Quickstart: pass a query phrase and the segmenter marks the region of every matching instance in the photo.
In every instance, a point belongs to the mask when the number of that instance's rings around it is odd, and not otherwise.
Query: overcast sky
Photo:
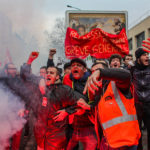
[[[147,13],[150,9],[150,0],[0,0],[0,32],[4,31],[3,36],[10,37],[11,34],[13,36],[7,41],[7,45],[9,45],[9,41],[13,42],[12,41],[12,40],[16,34],[20,37],[20,41],[22,40],[23,45],[20,45],[21,48],[25,43],[33,40],[34,45],[31,43],[32,47],[38,43],[38,47],[42,57],[48,53],[48,51],[46,47],[47,44],[45,39],[46,39],[44,32],[45,30],[50,31],[53,29],[54,21],[57,17],[65,17],[65,11],[68,10],[74,10],[76,9],[67,8],[67,5],[72,5],[70,6],[76,7],[82,10],[87,10],[114,11],[124,11],[124,10],[128,11],[128,25],[130,26],[142,16]],[[21,49],[17,47],[18,49],[17,54],[19,51],[21,56],[21,51],[26,48]],[[29,51],[33,51],[30,49],[26,51],[25,56],[27,57]],[[1,50],[6,48],[0,46]],[[18,36],[15,42],[17,43],[18,39]],[[41,57],[39,60],[41,61],[43,60]],[[12,47],[12,45],[11,44],[8,48]],[[23,62],[26,60],[20,60]],[[0,43],[1,45],[4,43]],[[40,64],[43,65],[43,63]],[[10,27],[5,27],[8,26]],[[24,59],[26,58],[21,58]]]

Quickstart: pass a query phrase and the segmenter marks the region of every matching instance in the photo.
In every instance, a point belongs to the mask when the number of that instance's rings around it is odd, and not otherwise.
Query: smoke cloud
[[[49,32],[53,31],[54,26],[56,18],[62,16],[64,17],[66,4],[62,1],[60,0],[56,2],[52,0],[32,0],[28,1],[24,0],[16,0],[12,1],[8,0],[1,0],[0,3],[0,51],[1,55],[0,56],[0,60],[1,66],[3,66],[5,61],[6,53],[5,55],[7,48],[10,52],[10,56],[11,54],[13,62],[17,67],[19,71],[20,65],[25,62],[26,62],[31,51],[38,51],[41,53],[40,54],[38,58],[32,65],[33,74],[39,72],[39,68],[42,66],[46,65],[46,63],[48,56],[48,51],[50,47],[49,46],[46,35],[44,34],[46,30],[47,31]],[[62,14],[62,10],[63,8],[63,12]]]
[[[9,89],[4,86],[0,83],[0,123],[0,150],[4,150],[4,149],[7,145],[10,137],[18,131],[21,130],[26,122],[26,120],[25,119],[18,116],[18,111],[22,109],[24,109],[24,104],[19,97],[11,93]]]

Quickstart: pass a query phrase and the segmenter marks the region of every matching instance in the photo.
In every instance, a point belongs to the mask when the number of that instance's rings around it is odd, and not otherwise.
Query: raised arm
[[[99,89],[98,88],[100,85],[99,80],[98,82],[99,78],[101,78],[107,80],[115,81],[118,88],[125,90],[129,88],[130,86],[131,80],[131,76],[129,71],[124,69],[116,69],[113,68],[109,69],[99,69],[94,72],[89,78],[85,86],[84,91],[83,93],[85,94],[88,89],[94,94],[95,94],[95,91]]]
[[[51,66],[54,66],[54,63],[53,58],[56,53],[56,49],[54,48],[52,48],[51,50],[50,48],[49,55],[47,63],[47,68]]]

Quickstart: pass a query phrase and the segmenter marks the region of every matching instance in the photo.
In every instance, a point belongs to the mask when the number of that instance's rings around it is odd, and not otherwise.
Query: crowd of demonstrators
[[[32,74],[31,67],[33,61],[35,61],[39,54],[36,51],[31,53],[26,63],[24,63],[21,67],[20,73],[18,75],[15,65],[11,63],[6,64],[3,71],[0,75],[0,82],[4,82],[16,95],[20,96],[26,106],[25,110],[20,111],[23,115],[27,115],[27,124],[11,138],[11,145],[5,149],[22,150],[30,146],[30,150],[77,150],[81,149],[88,150],[143,150],[142,146],[141,129],[143,121],[147,130],[148,142],[148,150],[150,150],[150,131],[149,127],[150,119],[149,82],[149,66],[150,68],[148,53],[141,48],[140,48],[135,52],[136,60],[134,64],[132,55],[126,55],[123,59],[124,64],[122,66],[122,57],[118,54],[114,54],[108,59],[96,60],[89,70],[85,61],[79,58],[75,58],[64,64],[63,71],[63,79],[62,76],[62,70],[55,65],[53,60],[57,50],[54,48],[49,51],[47,66],[43,66],[39,69],[40,73],[39,76]]]

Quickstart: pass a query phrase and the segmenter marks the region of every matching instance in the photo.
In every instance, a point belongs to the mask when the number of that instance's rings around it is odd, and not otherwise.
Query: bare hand
[[[87,104],[84,99],[80,98],[77,102],[77,105],[84,109],[85,110],[90,110],[90,105]]]
[[[39,53],[40,52],[33,51],[35,52],[31,52],[27,62],[27,64],[30,64],[38,57]]]
[[[68,115],[68,114],[65,110],[65,109],[61,110],[58,110],[57,113],[59,115],[57,115],[53,118],[55,122],[58,121],[63,121]]]
[[[18,112],[18,116],[23,117],[24,116],[24,112],[25,110],[24,109],[20,109]]]
[[[56,48],[51,48],[53,49],[50,49],[49,53],[49,57],[53,58],[53,55],[57,54],[56,53]]]
[[[134,62],[131,60],[132,61],[129,61],[127,66],[129,67],[127,68],[132,68],[130,67],[134,66]]]
[[[29,114],[29,111],[24,109],[20,109],[18,112],[18,116],[23,117],[24,117],[24,116]]]
[[[86,112],[84,111],[86,110],[82,109],[79,108],[75,110],[77,111],[73,114],[76,115],[82,115]]]
[[[83,94],[87,94],[86,93],[88,90],[92,92],[92,94],[95,94],[95,91],[99,89],[97,88],[101,86],[101,82],[98,81],[100,80],[98,80],[100,76],[100,70],[96,70],[88,79],[85,86],[83,93]]]

